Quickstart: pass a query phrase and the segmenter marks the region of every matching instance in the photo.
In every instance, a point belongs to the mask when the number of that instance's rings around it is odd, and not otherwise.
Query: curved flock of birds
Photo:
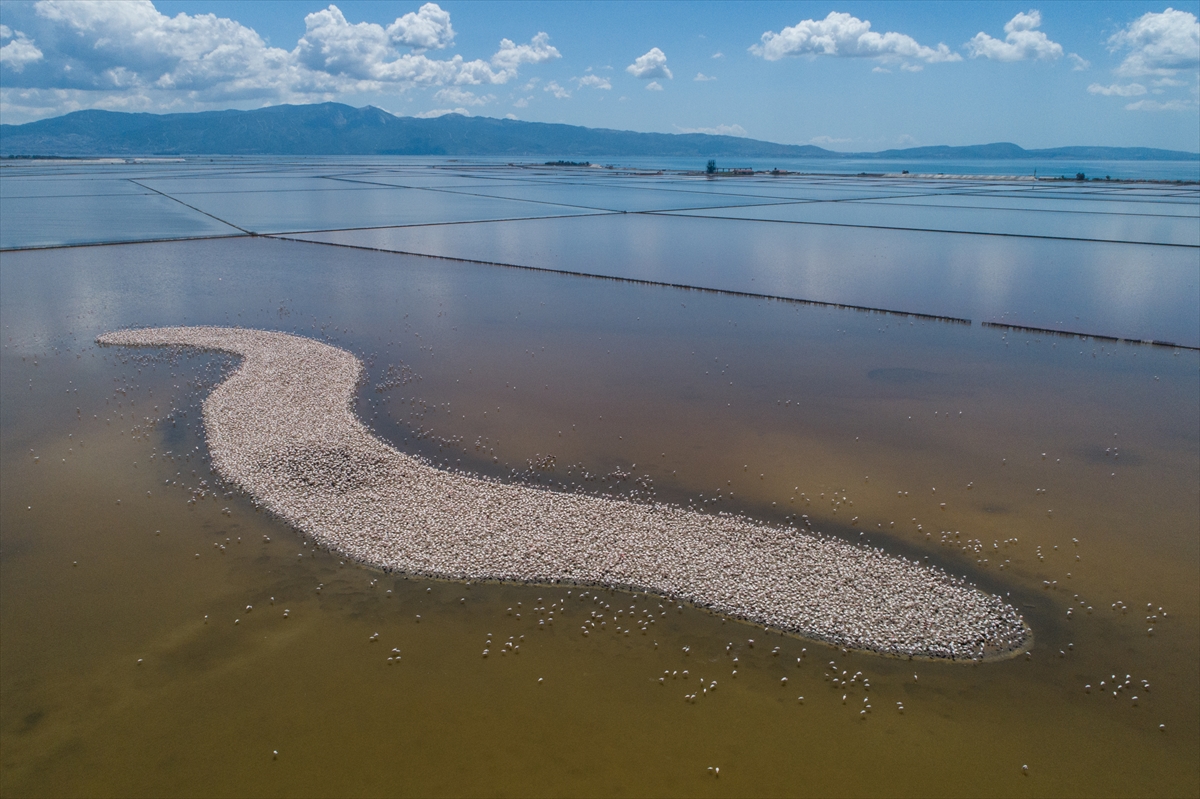
[[[734,515],[700,513],[672,505],[641,503],[504,483],[435,467],[380,440],[356,416],[351,405],[364,368],[354,354],[315,340],[278,332],[222,327],[169,327],[118,331],[99,336],[99,344],[132,347],[184,347],[232,353],[243,358],[240,367],[205,399],[202,412],[213,465],[218,474],[284,521],[329,548],[370,566],[414,575],[463,580],[501,580],[611,586],[661,594],[731,616],[839,646],[899,656],[976,660],[1013,653],[1029,645],[1030,631],[1012,605],[936,568],[828,536],[764,524]]]

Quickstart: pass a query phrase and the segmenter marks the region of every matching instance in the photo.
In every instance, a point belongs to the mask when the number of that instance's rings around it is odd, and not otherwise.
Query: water
[[[421,159],[272,159],[268,158],[108,165],[30,164],[4,167],[5,208],[0,243],[7,248],[231,235],[285,235],[303,240],[790,298],[1086,334],[1200,346],[1200,193],[1195,186],[892,178],[837,178],[819,175],[708,179],[696,176],[577,168],[518,167],[493,159],[478,163]]]
[[[1149,247],[1108,243],[1052,241],[1011,237],[960,237],[922,231],[825,226],[795,226],[721,219],[638,215],[604,215],[562,220],[533,220],[509,223],[385,228],[295,235],[297,239],[676,284],[994,322],[1141,339],[1161,339],[1191,346],[1200,344],[1200,312],[1194,299],[1200,292],[1200,251],[1188,248]]]
[[[1200,605],[1195,578],[1200,562],[1200,358],[1195,351],[1094,341],[298,242],[243,238],[5,253],[0,278],[0,783],[4,794],[880,794],[1195,794],[1200,748]],[[848,654],[639,596],[578,588],[441,583],[378,575],[318,549],[225,491],[188,504],[202,479],[212,486],[197,418],[204,394],[234,364],[221,356],[170,357],[94,347],[95,334],[125,325],[236,324],[312,334],[356,353],[369,367],[357,412],[396,447],[497,478],[624,495],[648,486],[662,499],[774,521],[801,511],[821,530],[943,566],[1011,599],[1035,631],[1031,658],[978,665],[919,663]],[[578,634],[599,598],[613,610],[662,611],[649,635]],[[489,637],[520,642],[520,654],[480,656]],[[832,659],[838,676],[865,675],[843,689],[824,679]],[[552,603],[566,604],[549,630],[536,629]],[[581,479],[622,471],[643,482]],[[1135,690],[1100,691],[1115,673]],[[720,686],[691,704],[701,677]],[[410,380],[374,390],[404,366]],[[579,254],[605,245],[601,236],[575,245]],[[555,455],[554,471],[530,470],[545,455]]]
[[[1200,160],[1176,161],[1146,161],[1047,159],[936,159],[766,158],[748,158],[730,157],[716,159],[720,168],[751,168],[757,170],[777,169],[812,174],[855,175],[860,173],[877,174],[900,174],[907,170],[910,174],[989,175],[1074,179],[1080,171],[1089,179],[1181,181],[1200,181]],[[608,158],[592,157],[592,163],[628,165],[651,169],[704,170],[704,158]]]

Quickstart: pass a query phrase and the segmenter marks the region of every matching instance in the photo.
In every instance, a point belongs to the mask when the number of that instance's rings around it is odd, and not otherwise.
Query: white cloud
[[[416,118],[424,119],[441,117],[450,114],[459,114],[465,116],[471,116],[470,110],[460,107],[452,109],[435,109],[419,113],[412,115]]]
[[[731,125],[726,125],[722,124],[714,127],[707,127],[687,128],[676,125],[674,126],[680,133],[691,134],[697,133],[701,134],[744,137],[748,136],[747,131],[741,126],[737,124]]]
[[[915,64],[908,62],[904,62],[900,64],[901,70],[911,72],[919,72],[924,70],[924,66],[920,64]]]
[[[1043,32],[1036,30],[1041,24],[1041,15],[1038,9],[1016,14],[1004,27],[1006,34],[1005,40],[1001,41],[981,32],[965,44],[973,58],[982,57],[998,61],[1011,62],[1034,59],[1051,60],[1062,57],[1063,49],[1061,45],[1050,40]]]
[[[1195,68],[1200,59],[1200,23],[1195,15],[1189,12],[1168,8],[1162,13],[1147,13],[1108,39],[1111,51],[1130,50],[1115,73],[1123,77],[1135,77],[1147,75],[1172,76],[1182,69]]]
[[[1197,107],[1195,103],[1179,100],[1172,100],[1165,102],[1161,102],[1149,99],[1134,102],[1126,105],[1124,109],[1135,111],[1182,111],[1195,110]]]
[[[724,58],[724,54],[722,52],[718,51],[711,56],[712,59],[720,59]]]
[[[513,120],[517,120],[518,118],[516,115],[510,112],[505,114],[505,119]]]
[[[633,63],[626,67],[627,72],[637,78],[648,80],[658,78],[672,79],[673,75],[666,65],[667,59],[663,51],[657,47],[653,47],[646,53],[636,59]]]
[[[1086,70],[1091,66],[1090,62],[1075,53],[1068,53],[1068,59],[1072,62],[1073,66],[1072,71],[1082,71]]]
[[[1127,51],[1121,63],[1113,72],[1120,77],[1156,77],[1151,83],[1150,93],[1157,96],[1166,95],[1171,89],[1190,88],[1192,99],[1144,99],[1128,103],[1123,107],[1129,111],[1188,111],[1194,113],[1200,105],[1200,86],[1172,77],[1185,70],[1194,71],[1200,62],[1200,22],[1193,13],[1168,8],[1162,13],[1146,13],[1109,38],[1108,43],[1111,52]],[[1136,81],[1124,85],[1115,83],[1109,86],[1094,83],[1087,88],[1090,93],[1106,96],[1133,97],[1147,94],[1147,88]]]
[[[561,57],[544,32],[523,45],[504,38],[490,60],[465,61],[461,55],[436,60],[426,53],[452,45],[455,35],[448,12],[430,2],[384,26],[370,22],[351,23],[335,4],[305,16],[305,31],[292,50],[267,45],[257,32],[233,20],[207,14],[165,16],[148,0],[97,0],[93,2],[39,0],[32,6],[43,28],[34,40],[5,25],[2,49],[4,77],[0,97],[8,112],[37,117],[89,107],[117,107],[164,111],[334,100],[340,95],[387,92],[404,93],[417,88],[506,83],[516,77],[521,67]],[[443,104],[457,108],[484,103],[486,96],[472,101],[447,98]]]
[[[571,94],[570,92],[555,81],[552,80],[543,87],[543,91],[552,93],[555,98],[560,99],[565,99],[570,98]]]
[[[702,82],[715,81],[718,79],[714,76],[705,76],[702,72],[698,72],[693,80],[697,82]]]
[[[1128,97],[1144,95],[1147,91],[1144,85],[1136,83],[1132,83],[1125,85],[1114,84],[1106,86],[1096,83],[1092,83],[1087,89],[1089,93],[1105,96],[1111,96]]]
[[[47,47],[42,87],[48,82],[56,89],[134,92],[185,90],[201,101],[286,96],[296,90],[319,93],[338,83],[329,76],[308,76],[307,69],[285,50],[268,47],[256,32],[231,20],[209,15],[165,17],[148,1],[83,3],[42,0],[34,5],[37,15],[58,29],[53,49]]]
[[[42,60],[44,55],[26,35],[20,31],[15,31],[4,25],[0,25],[0,41],[9,40],[6,44],[0,47],[0,63],[16,72],[21,72],[27,64]]]
[[[517,76],[519,66],[528,63],[538,63],[561,57],[559,51],[548,43],[548,35],[543,32],[533,37],[530,44],[517,45],[507,39],[502,39],[498,50],[489,62],[478,60],[462,63],[459,73],[455,79],[459,84],[504,84]]]
[[[495,100],[495,96],[490,94],[479,96],[470,91],[456,87],[447,87],[436,92],[434,96],[437,101],[464,106],[480,106],[485,105]]]
[[[876,58],[887,61],[895,61],[907,58],[916,59],[931,63],[961,61],[961,55],[950,51],[946,45],[940,43],[936,49],[921,45],[909,36],[894,32],[881,34],[871,30],[871,23],[842,12],[830,12],[824,20],[806,19],[777,33],[769,31],[762,34],[761,43],[749,48],[750,52],[769,61],[776,61],[788,56],[830,56]]]
[[[393,41],[418,50],[443,49],[451,43],[455,35],[450,20],[450,15],[434,3],[426,3],[416,12],[411,12],[395,20],[387,29],[388,36]]]
[[[529,102],[530,98],[526,97],[524,98],[520,98],[513,103],[513,107],[518,108],[525,108],[529,106]]]
[[[652,81],[646,85],[645,89],[649,91],[664,91],[663,87],[656,81]]]
[[[515,74],[520,65],[541,63],[562,57],[560,53],[556,48],[549,44],[549,35],[544,32],[540,32],[531,39],[529,44],[516,45],[510,39],[501,39],[500,48],[493,56],[491,60],[492,65],[503,71]]]
[[[434,61],[422,55],[398,54],[395,49],[396,43],[381,25],[365,22],[351,24],[334,4],[325,9],[305,16],[306,30],[294,52],[296,59],[310,70],[360,80],[421,84],[440,83],[452,79],[457,70],[457,64],[451,61]]]
[[[593,74],[589,74],[579,78],[574,79],[581,88],[586,86],[604,90],[612,90],[611,82],[607,79]]]
[[[843,137],[841,138],[823,135],[821,136],[813,137],[808,143],[819,146],[826,146],[851,143],[852,139]]]
[[[295,52],[303,63],[311,69],[367,80],[413,85],[438,85],[450,82],[461,84],[504,84],[516,76],[521,65],[539,63],[560,57],[559,51],[548,43],[548,33],[538,33],[529,44],[518,45],[506,38],[501,40],[499,48],[488,62],[477,59],[467,63],[458,55],[449,60],[432,60],[421,54],[395,55],[394,44],[410,41],[443,46],[453,34],[447,14],[434,4],[422,6],[425,16],[416,15],[408,26],[401,25],[409,16],[400,18],[386,30],[374,23],[349,24],[335,4],[305,17],[306,33],[300,40]],[[404,39],[393,39],[393,31]],[[443,16],[445,24],[438,27]]]
[[[891,74],[891,70],[885,67],[876,65],[878,66],[873,67],[872,70],[873,73],[886,74]]]

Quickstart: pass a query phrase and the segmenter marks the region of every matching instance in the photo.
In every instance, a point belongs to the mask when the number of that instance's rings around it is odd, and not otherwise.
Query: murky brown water
[[[5,795],[748,795],[1196,795],[1200,781],[1200,589],[1200,359],[1196,352],[1033,336],[894,317],[260,239],[6,253],[0,279],[0,630],[0,787]],[[945,565],[1016,602],[1036,634],[1031,657],[981,665],[911,662],[845,653],[640,596],[562,586],[473,585],[407,580],[342,563],[232,495],[188,501],[207,473],[197,404],[230,361],[209,355],[174,360],[94,347],[94,335],[123,325],[240,324],[320,335],[364,358],[372,377],[361,393],[359,413],[399,447],[507,480],[552,454],[555,467],[521,477],[576,490],[634,492],[777,520],[806,513],[815,528]],[[629,607],[661,614],[647,636],[615,632]],[[583,638],[578,621],[604,604],[608,631]],[[642,481],[590,479],[620,471]],[[520,653],[495,654],[510,637]]]

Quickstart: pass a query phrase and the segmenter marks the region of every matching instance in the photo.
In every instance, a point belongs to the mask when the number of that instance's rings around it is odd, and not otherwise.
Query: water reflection
[[[0,592],[0,725],[4,793],[781,793],[1036,793],[1187,794],[1197,782],[1200,632],[1195,487],[1200,481],[1200,397],[1196,353],[1005,333],[996,330],[299,243],[245,239],[6,254],[0,277]],[[946,566],[1019,603],[1037,638],[1031,658],[970,668],[849,655],[646,598],[579,588],[421,583],[344,565],[214,485],[205,465],[197,404],[229,363],[217,357],[126,356],[92,346],[94,334],[115,327],[185,323],[249,325],[312,334],[354,351],[369,365],[357,412],[397,446],[478,472],[586,491],[628,493],[634,481],[593,479],[618,472],[645,478],[658,499],[776,520],[799,511],[818,529]],[[650,635],[578,635],[582,618],[630,609],[664,612]],[[552,454],[555,470],[531,473],[530,462]],[[496,654],[511,637],[520,654]],[[537,629],[553,606],[555,625]]]
[[[1200,251],[1188,248],[933,233],[929,232],[638,215],[603,216],[440,227],[393,228],[298,235],[303,240],[770,295],[1140,339],[1162,339],[1190,346],[1199,346],[1200,317],[1194,297],[1200,294]]]
[[[266,158],[105,165],[37,164],[5,167],[0,214],[0,248],[237,235],[243,233],[296,235],[306,240],[909,312],[1139,340],[1159,340],[1200,347],[1196,297],[1200,288],[1200,196],[1194,185],[1059,181],[773,174],[719,180],[679,171],[550,167],[485,159],[470,163],[432,159]]]
[[[160,195],[112,193],[108,194],[31,197],[6,199],[0,225],[0,248],[23,248],[121,241],[133,241],[240,235],[236,227],[214,219]]]

